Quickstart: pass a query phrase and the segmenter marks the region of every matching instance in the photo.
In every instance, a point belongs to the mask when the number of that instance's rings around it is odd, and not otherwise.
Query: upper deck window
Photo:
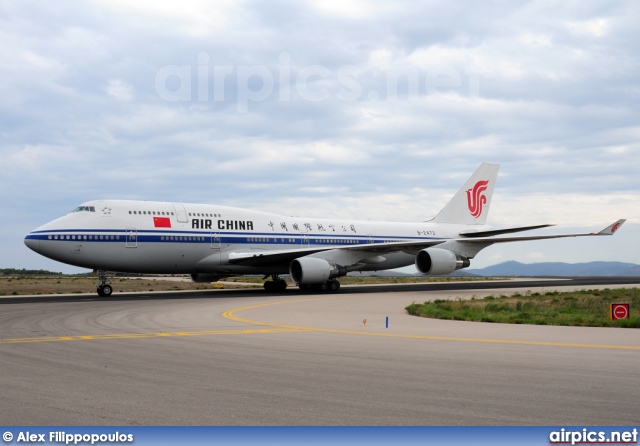
[[[93,206],[80,206],[76,208],[71,212],[80,212],[84,211],[89,212],[95,212],[95,207]]]

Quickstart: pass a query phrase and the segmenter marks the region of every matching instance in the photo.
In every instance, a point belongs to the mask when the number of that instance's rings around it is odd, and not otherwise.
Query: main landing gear
[[[97,275],[100,283],[97,287],[97,294],[102,297],[109,297],[113,292],[113,288],[108,283],[110,279],[105,271],[97,271]]]
[[[318,284],[298,284],[300,290],[305,291],[311,291],[332,292],[337,292],[340,288],[340,281],[333,279],[329,280],[329,281]]]
[[[268,292],[279,292],[284,291],[287,287],[287,283],[276,274],[271,275],[272,280],[264,282],[264,289]],[[266,275],[263,279],[265,279],[270,276]]]

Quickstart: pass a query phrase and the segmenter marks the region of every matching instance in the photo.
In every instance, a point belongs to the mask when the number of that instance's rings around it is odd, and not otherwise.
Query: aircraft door
[[[126,231],[126,247],[129,248],[137,248],[137,229],[133,228],[127,228]]]
[[[221,263],[221,240],[220,233],[214,232],[210,232],[210,253],[202,260],[198,263],[198,267],[206,269],[207,271],[211,271],[211,269],[218,267]]]
[[[308,232],[308,228],[307,228],[303,226],[300,229],[300,243],[302,248],[308,248],[309,246],[309,241],[310,243]]]
[[[221,245],[220,234],[218,233],[211,233],[211,249],[215,249],[219,250]]]
[[[188,218],[186,210],[183,204],[173,204],[173,206],[176,212],[176,217],[178,222],[182,223],[186,223],[189,221]]]

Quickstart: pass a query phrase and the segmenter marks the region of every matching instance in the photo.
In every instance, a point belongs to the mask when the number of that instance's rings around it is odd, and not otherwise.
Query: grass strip
[[[620,289],[586,290],[567,292],[556,292],[516,294],[512,295],[488,296],[480,299],[473,297],[469,300],[458,298],[454,300],[437,300],[411,304],[406,309],[410,314],[428,318],[499,323],[570,326],[640,328],[640,288],[622,288]],[[630,303],[630,318],[613,321],[609,315],[609,307],[611,303]]]
[[[65,275],[45,276],[21,274],[15,275],[0,276],[0,296],[64,294],[95,293],[98,281],[94,276],[78,275]],[[192,283],[186,276],[179,280],[169,280],[160,276],[150,277],[143,276],[128,278],[114,276],[110,282],[116,293],[191,290],[223,289],[262,287],[264,280],[262,276],[241,276],[222,279],[225,283]],[[384,284],[407,283],[423,283],[445,281],[498,280],[491,278],[439,277],[435,278],[423,277],[376,277],[372,276],[354,277],[349,276],[340,278],[341,284]],[[287,281],[289,287],[296,286],[288,277],[284,277]]]

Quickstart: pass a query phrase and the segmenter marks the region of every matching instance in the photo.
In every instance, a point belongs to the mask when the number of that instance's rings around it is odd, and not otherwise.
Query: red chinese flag
[[[154,227],[167,228],[171,228],[171,223],[170,218],[166,217],[155,217],[153,218],[154,222]]]

